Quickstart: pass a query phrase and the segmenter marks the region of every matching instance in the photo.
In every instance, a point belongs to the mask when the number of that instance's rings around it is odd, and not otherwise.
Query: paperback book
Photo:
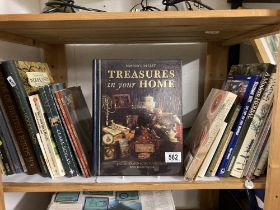
[[[95,60],[93,68],[94,76],[94,85],[93,89],[94,95],[94,144],[95,148],[94,167],[96,175],[182,175],[182,151],[183,145],[181,111],[181,92],[181,61],[177,60]]]

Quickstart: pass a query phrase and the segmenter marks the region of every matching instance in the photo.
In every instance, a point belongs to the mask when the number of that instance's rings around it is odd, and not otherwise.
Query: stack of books
[[[91,168],[90,170],[92,151],[92,119],[80,87],[75,87],[65,88],[63,84],[54,82],[53,78],[47,64],[36,62],[14,61],[4,61],[0,66],[0,137],[1,141],[0,148],[0,166],[2,173],[8,175],[16,173],[26,172],[30,174],[40,173],[44,176],[53,178],[64,176],[73,177],[81,174],[88,178],[91,174]]]
[[[268,155],[268,148],[272,117],[272,109],[274,92],[276,79],[275,74],[276,69],[274,65],[268,64],[252,64],[248,65],[235,65],[231,68],[228,76],[223,86],[222,90],[212,89],[187,138],[188,150],[185,161],[185,178],[188,180],[198,180],[206,176],[209,177],[213,176],[224,177],[232,176],[239,178],[245,177],[250,180],[256,176],[260,176],[265,171]]]

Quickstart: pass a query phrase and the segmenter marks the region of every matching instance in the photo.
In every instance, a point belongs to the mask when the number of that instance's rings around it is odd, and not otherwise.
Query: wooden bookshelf
[[[227,75],[227,54],[229,46],[238,43],[245,42],[280,31],[280,10],[255,9],[245,10],[196,11],[164,12],[118,13],[90,13],[68,14],[22,14],[0,15],[0,40],[41,48],[44,50],[45,61],[49,63],[57,82],[67,82],[67,66],[65,56],[65,44],[112,44],[159,43],[208,42],[204,86],[204,95],[207,95],[212,87],[218,87]],[[37,192],[99,190],[176,190],[207,189],[244,189],[244,180],[228,178],[219,181],[189,182],[182,181],[178,182],[104,183],[51,183],[0,182],[0,203],[3,204],[3,192]],[[280,171],[279,152],[280,144],[277,140],[280,130],[276,127],[280,121],[279,101],[280,97],[278,90],[280,88],[277,84],[274,106],[274,113],[270,154],[267,179],[263,178],[255,181],[255,188],[266,188],[266,198],[265,203],[266,209],[280,209],[280,196],[279,179]],[[279,84],[279,68],[276,82]],[[0,210],[5,209],[0,204]]]

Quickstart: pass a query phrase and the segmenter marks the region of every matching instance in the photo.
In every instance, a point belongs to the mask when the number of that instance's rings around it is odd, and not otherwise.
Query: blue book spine
[[[225,173],[228,166],[229,165],[231,156],[236,144],[237,144],[238,137],[240,133],[242,127],[244,123],[249,110],[258,86],[261,78],[260,76],[253,76],[249,77],[241,76],[233,76],[229,78],[231,79],[240,80],[249,80],[249,83],[246,89],[244,97],[242,103],[242,107],[240,111],[240,113],[236,121],[234,126],[233,131],[234,132],[223,158],[217,172],[216,176],[222,177]]]
[[[39,89],[39,95],[42,102],[43,107],[46,113],[48,121],[52,131],[54,138],[56,144],[58,148],[59,154],[60,155],[64,170],[65,170],[66,176],[70,177],[77,176],[79,171],[72,151],[71,148],[68,137],[67,138],[66,132],[62,124],[62,121],[59,114],[58,110],[56,106],[50,85],[47,85],[40,88]]]

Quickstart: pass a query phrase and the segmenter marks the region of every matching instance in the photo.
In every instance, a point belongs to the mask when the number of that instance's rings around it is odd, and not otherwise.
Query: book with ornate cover
[[[80,86],[78,87],[72,87],[57,91],[54,92],[60,110],[62,114],[64,125],[69,135],[69,138],[71,143],[81,170],[84,176],[87,177],[91,176],[91,172],[92,154],[93,147],[92,146],[92,118],[87,105]]]
[[[14,134],[16,138],[15,139],[17,142],[26,166],[28,175],[29,174],[33,174],[41,172],[40,171],[37,159],[36,159],[34,151],[32,145],[31,141],[25,128],[21,117],[15,101],[9,88],[8,82],[5,78],[5,76],[1,64],[0,66],[0,94],[1,92],[0,98],[2,99],[3,107],[4,107],[12,129]]]
[[[58,153],[56,145],[53,139],[53,137],[50,129],[47,122],[40,98],[38,94],[34,94],[34,95],[29,96],[29,99],[36,123],[40,133],[42,144],[44,148],[46,155],[47,159],[46,161],[48,165],[49,163],[49,171],[51,171],[51,175],[53,178],[56,177],[60,177],[65,175],[65,173],[64,169],[62,165],[61,159]]]
[[[55,100],[52,91],[51,85],[45,85],[47,86],[40,87],[39,90],[39,95],[49,123],[49,125],[52,131],[54,139],[58,149],[61,159],[66,175],[70,177],[79,175],[79,170],[73,153],[71,148],[71,144],[70,143],[63,125],[62,121],[55,103]]]
[[[254,176],[260,176],[264,171],[267,165],[268,161],[269,146],[270,138],[266,141],[266,143],[262,152],[259,160],[257,164],[256,168],[254,172]]]
[[[9,83],[12,92],[24,123],[30,137],[34,151],[41,169],[42,175],[45,176],[50,176],[45,161],[39,141],[41,141],[37,126],[29,103],[28,96],[32,94],[37,93],[39,87],[53,82],[53,79],[51,75],[47,64],[38,62],[18,61],[6,61],[2,63],[2,64],[5,75],[5,77]]]
[[[253,100],[254,96],[256,92],[261,79],[261,77],[256,75],[251,76],[241,75],[234,75],[228,77],[223,88],[223,89],[234,93],[238,95],[237,99],[236,104],[240,105],[241,107],[239,114],[235,122],[232,130],[233,132],[232,138],[231,138],[225,153],[224,154],[221,162],[217,172],[218,176],[224,176],[226,171],[226,169],[229,164],[232,153],[235,147],[242,127]]]
[[[206,100],[193,125],[188,135],[186,140],[188,145],[188,152],[186,156],[185,163],[185,179],[189,180],[193,180],[196,175],[214,140],[219,130],[223,124],[228,114],[236,99],[237,95],[233,93],[224,90],[212,89]]]
[[[245,133],[247,134],[243,136],[243,141],[238,145],[237,149],[239,149],[237,153],[236,152],[235,160],[233,157],[233,164],[232,169],[230,175],[239,178],[241,178],[243,174],[243,171],[246,165],[247,161],[250,157],[251,153],[254,148],[256,144],[257,138],[262,129],[262,128],[265,123],[265,119],[266,119],[273,102],[274,93],[276,81],[276,73],[272,73],[268,84],[265,89],[260,102],[254,114],[252,116],[252,112],[249,112],[248,117],[252,119],[248,129]]]
[[[138,175],[142,176],[157,175],[183,175],[182,152],[183,146],[181,112],[182,107],[181,66],[181,61],[177,60],[152,60],[146,59],[140,60],[132,59],[130,60],[94,60],[93,68],[94,76],[94,104],[93,108],[94,116],[94,126],[95,164],[95,173],[98,175]]]

